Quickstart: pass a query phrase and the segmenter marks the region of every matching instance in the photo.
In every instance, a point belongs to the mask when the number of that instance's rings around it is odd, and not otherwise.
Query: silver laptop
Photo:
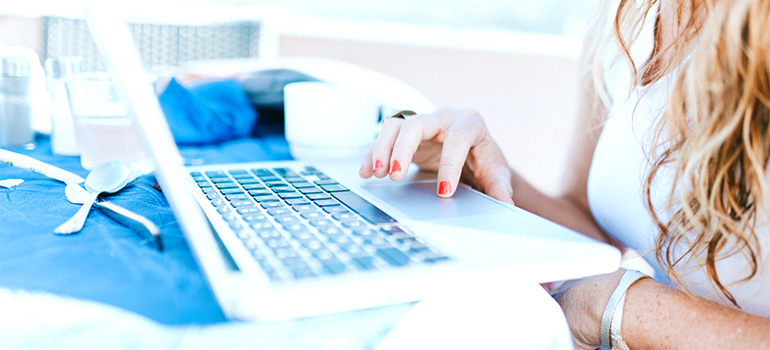
[[[620,254],[615,248],[595,241],[515,207],[495,200],[466,186],[461,186],[452,199],[439,199],[435,193],[435,175],[412,171],[408,180],[395,182],[385,179],[362,180],[357,176],[358,164],[348,162],[308,164],[293,161],[230,164],[213,166],[185,167],[154,92],[146,83],[145,72],[124,20],[111,3],[96,0],[84,2],[84,13],[98,47],[109,70],[130,107],[134,124],[154,167],[156,176],[198,263],[225,314],[236,319],[287,319],[419,300],[428,295],[469,283],[481,275],[529,283],[561,280],[614,271],[619,266]]]

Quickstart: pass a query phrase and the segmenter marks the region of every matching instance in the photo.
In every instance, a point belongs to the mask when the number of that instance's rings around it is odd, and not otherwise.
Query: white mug
[[[316,82],[300,82],[287,84],[284,89],[285,121],[285,133],[292,155],[299,160],[324,159],[356,159],[361,157],[379,130],[378,121],[380,114],[380,102],[374,97],[362,91],[331,83],[314,81]]]

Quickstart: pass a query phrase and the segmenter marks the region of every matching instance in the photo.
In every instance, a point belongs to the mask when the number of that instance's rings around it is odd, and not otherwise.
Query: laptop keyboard
[[[190,173],[208,199],[238,236],[268,276],[275,281],[312,278],[321,276],[381,270],[419,264],[431,264],[449,261],[448,257],[429,245],[425,240],[416,236],[383,211],[313,167],[306,167],[298,173],[288,168],[268,168],[199,172]]]

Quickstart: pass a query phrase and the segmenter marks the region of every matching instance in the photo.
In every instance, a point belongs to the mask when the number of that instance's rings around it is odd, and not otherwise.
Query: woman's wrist
[[[601,343],[601,320],[608,301],[626,270],[620,269],[612,273],[584,278],[579,280],[568,281],[551,293],[562,307],[568,322],[573,329],[573,336],[575,336],[576,348],[597,348]]]

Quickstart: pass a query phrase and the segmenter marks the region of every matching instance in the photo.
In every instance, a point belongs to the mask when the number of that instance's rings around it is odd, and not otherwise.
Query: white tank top
[[[671,285],[665,273],[655,259],[654,242],[658,229],[648,211],[643,191],[644,180],[647,174],[648,159],[647,154],[656,120],[661,116],[670,89],[676,76],[676,71],[649,86],[632,88],[630,66],[625,58],[614,60],[618,53],[617,48],[611,44],[604,56],[603,64],[605,85],[612,103],[595,151],[589,174],[587,192],[591,212],[604,231],[625,245],[638,251],[656,270],[655,278],[659,281]],[[749,281],[736,282],[749,274],[751,268],[745,257],[739,254],[718,261],[716,265],[721,280],[734,297],[743,310],[770,318],[770,224],[766,212],[758,215],[757,230],[763,254],[758,261],[759,267],[756,276]],[[695,294],[727,305],[731,305],[710,281],[703,265],[705,259],[700,258],[676,268],[684,277],[684,285]],[[631,48],[630,53],[639,71],[653,51],[655,16],[651,15]],[[665,203],[674,172],[666,168],[659,170],[651,199],[656,208],[662,208]],[[610,8],[606,30],[612,30],[612,22],[619,2],[615,0]],[[657,14],[657,8],[653,8],[649,14]]]

